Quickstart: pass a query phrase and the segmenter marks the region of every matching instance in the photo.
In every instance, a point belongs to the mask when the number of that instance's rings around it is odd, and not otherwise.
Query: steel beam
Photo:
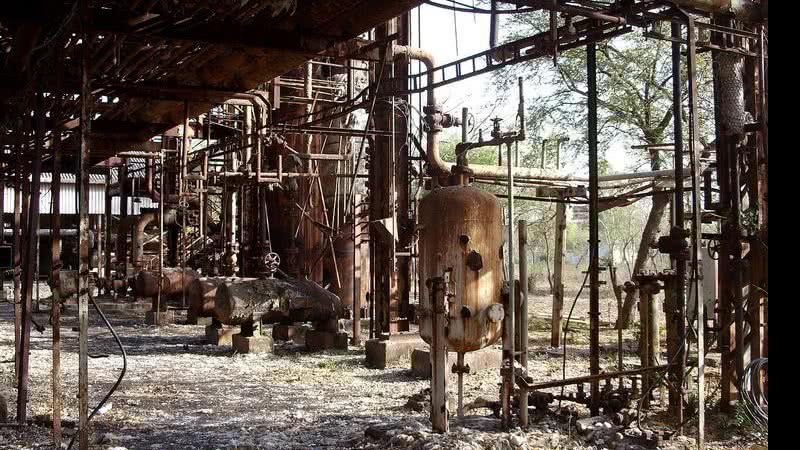
[[[600,314],[599,307],[599,207],[598,136],[597,71],[596,44],[591,43],[586,46],[587,64],[588,96],[588,130],[589,152],[589,190],[590,200],[589,209],[590,213],[589,234],[589,274],[590,292],[589,305],[590,327],[590,374],[595,375],[600,373],[599,356],[599,319]],[[590,409],[593,416],[599,415],[599,382],[595,381],[591,385],[591,394],[592,402]]]

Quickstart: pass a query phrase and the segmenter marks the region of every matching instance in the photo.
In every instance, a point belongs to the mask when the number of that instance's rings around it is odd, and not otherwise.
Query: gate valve
[[[463,366],[459,365],[456,363],[454,363],[451,368],[451,372],[455,374],[470,374],[471,370],[469,364],[464,364]]]
[[[437,132],[447,128],[461,126],[461,120],[457,117],[449,113],[445,113],[437,106],[430,106],[430,105],[423,108],[423,112],[426,114],[424,118],[425,125],[427,126],[428,131]]]
[[[651,247],[658,249],[659,253],[668,254],[674,257],[682,256],[688,258],[689,256],[689,244],[687,240],[689,236],[689,231],[678,227],[672,227],[670,231],[669,235],[659,237],[657,243],[651,245]]]

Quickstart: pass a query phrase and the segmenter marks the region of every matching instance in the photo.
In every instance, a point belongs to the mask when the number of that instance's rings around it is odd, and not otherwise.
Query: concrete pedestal
[[[407,333],[405,334],[392,335],[390,339],[386,340],[373,339],[366,341],[365,345],[366,361],[366,365],[371,368],[385,369],[388,364],[397,362],[402,359],[410,357],[414,349],[419,348],[426,348],[427,344],[421,339],[418,333]]]
[[[297,336],[301,334],[300,330],[302,327],[294,325],[289,325],[277,324],[273,326],[272,333],[273,340],[278,341],[288,341],[293,340]]]
[[[273,350],[273,341],[271,337],[267,336],[249,336],[245,337],[240,334],[235,334],[232,339],[232,347],[239,353],[245,354],[252,353],[271,353]]]
[[[333,333],[325,331],[309,330],[306,334],[305,340],[306,350],[313,352],[332,349],[343,350],[347,350],[348,346],[348,334],[341,332],[337,333]]]
[[[232,336],[236,335],[240,332],[240,328],[236,326],[223,326],[221,327],[210,325],[205,327],[205,331],[206,341],[208,344],[221,346],[224,345],[232,345]]]
[[[147,311],[145,317],[145,323],[149,325],[166,325],[175,323],[175,315],[173,310],[168,310],[160,312],[151,311]],[[158,320],[156,323],[156,313],[158,316]]]
[[[477,351],[465,353],[464,358],[465,364],[469,366],[471,372],[487,369],[500,369],[502,362],[502,354],[501,350],[494,348],[487,348]],[[431,374],[430,349],[415,349],[412,354],[411,361],[411,368],[414,375],[420,378],[430,378]],[[457,359],[457,354],[449,351],[448,356],[448,363],[455,363]]]
[[[191,314],[187,314],[187,325],[195,325],[210,326],[213,322],[213,318],[209,317],[197,317]]]

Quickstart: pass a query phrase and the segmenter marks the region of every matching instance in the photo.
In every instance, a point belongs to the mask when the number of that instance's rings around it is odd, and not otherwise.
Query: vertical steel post
[[[437,277],[426,281],[429,286],[433,309],[432,320],[431,351],[430,355],[432,372],[431,377],[431,420],[434,432],[445,433],[449,431],[448,417],[449,415],[447,397],[447,348],[445,330],[446,326],[447,278]]]
[[[589,313],[590,319],[590,374],[595,375],[600,373],[599,357],[599,213],[598,150],[597,107],[597,74],[596,43],[589,43],[587,47],[588,114],[589,170],[590,211],[589,242],[590,259],[589,263],[590,303]],[[593,416],[599,414],[599,381],[593,381],[591,385],[591,401],[590,409]]]
[[[23,166],[22,162],[23,140],[27,138],[24,133],[20,122],[16,133],[15,158],[14,204],[12,237],[13,245],[13,262],[14,308],[15,322],[14,326],[15,332],[15,378],[19,378],[19,350],[21,322],[21,268],[22,264],[21,259],[21,244],[22,214],[21,210],[23,195],[22,189],[23,183]]]
[[[88,6],[89,0],[81,0],[79,11],[82,36],[81,59],[80,130],[80,152],[77,177],[79,197],[79,264],[78,287],[79,355],[79,450],[89,450],[88,405],[89,401],[88,384],[88,298],[89,292],[88,285],[90,269],[89,252],[89,219],[88,215],[89,191],[89,147],[91,98],[90,77],[90,70],[91,44],[93,37],[88,31]],[[120,190],[124,184],[120,179]]]
[[[62,440],[61,417],[63,390],[61,372],[60,343],[60,314],[61,310],[60,287],[61,251],[61,229],[60,206],[61,174],[62,155],[61,148],[61,128],[59,124],[62,117],[62,100],[63,56],[59,46],[57,57],[55,101],[52,117],[55,124],[52,139],[53,165],[51,188],[51,265],[52,303],[51,307],[52,339],[52,436],[54,448],[60,448]]]
[[[675,258],[675,279],[674,284],[667,285],[675,288],[674,306],[676,310],[671,315],[675,316],[676,323],[674,327],[668,325],[668,329],[674,329],[678,341],[675,355],[669,353],[668,362],[675,365],[670,371],[670,380],[674,388],[670,389],[670,409],[675,416],[675,420],[679,425],[679,433],[683,430],[683,388],[686,363],[685,351],[686,347],[686,293],[685,289],[686,283],[687,261],[684,255],[679,253]],[[683,157],[684,153],[682,111],[681,48],[681,41],[681,23],[672,23],[671,30],[673,40],[672,47],[673,109],[674,159],[674,171],[675,195],[673,205],[673,226],[683,231],[685,224],[683,182]]]
[[[555,229],[554,261],[552,287],[553,295],[551,325],[551,338],[550,345],[554,348],[560,348],[561,342],[562,326],[561,328],[564,300],[564,294],[563,273],[566,236],[566,205],[563,194],[560,190],[558,196],[558,202],[556,206]]]
[[[528,277],[527,262],[528,244],[527,221],[523,220],[519,220],[518,224],[519,246],[519,267],[520,289],[520,315],[518,319],[520,332],[519,339],[520,344],[519,351],[519,361],[526,376],[528,364],[527,358],[528,348]],[[520,424],[523,427],[527,427],[529,423],[528,410],[528,391],[524,388],[520,388],[519,398]]]
[[[27,419],[28,388],[29,382],[29,362],[33,283],[38,281],[34,276],[40,214],[40,179],[42,154],[44,150],[45,130],[45,115],[44,96],[41,85],[35,94],[35,115],[36,119],[34,149],[31,179],[31,196],[27,213],[27,236],[23,259],[25,276],[23,286],[23,295],[21,307],[21,336],[19,349],[20,353],[20,368],[18,381],[17,412],[18,423],[24,424]]]

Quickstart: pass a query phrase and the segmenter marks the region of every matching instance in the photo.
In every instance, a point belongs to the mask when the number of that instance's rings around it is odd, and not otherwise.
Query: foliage
[[[672,86],[671,47],[670,43],[644,37],[641,32],[634,32],[597,44],[597,67],[599,148],[602,155],[612,144],[620,140],[634,144],[643,143],[654,144],[672,140]],[[586,50],[582,47],[560,54],[556,66],[549,58],[540,58],[495,72],[494,82],[498,93],[512,92],[518,76],[522,76],[528,86],[535,86],[532,102],[528,101],[527,128],[530,135],[542,137],[551,134],[568,134],[575,137],[564,147],[568,153],[562,157],[584,160],[587,147],[585,132],[587,120]],[[507,31],[506,41],[511,41],[548,30],[548,19],[544,13],[514,14],[505,19],[502,29]],[[702,55],[698,60],[698,87],[701,99],[712,99],[711,90],[710,62]],[[632,154],[638,167],[648,163],[653,166],[661,166],[660,158],[671,159],[671,154],[653,155],[641,150]],[[701,102],[698,118],[703,134],[709,135],[711,131],[703,126],[713,119],[710,101]],[[688,97],[685,63],[682,78],[684,102]],[[661,34],[669,34],[669,29],[661,29]]]

